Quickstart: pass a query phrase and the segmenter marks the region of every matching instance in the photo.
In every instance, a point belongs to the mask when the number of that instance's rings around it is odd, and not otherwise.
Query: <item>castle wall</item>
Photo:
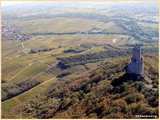
[[[127,69],[126,72],[130,74],[135,74],[142,75],[144,71],[143,58],[141,56],[141,51],[140,46],[136,46],[133,48],[131,62],[127,65]]]

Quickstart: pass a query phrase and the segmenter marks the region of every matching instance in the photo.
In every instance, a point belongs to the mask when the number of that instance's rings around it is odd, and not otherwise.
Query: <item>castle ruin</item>
[[[141,54],[141,49],[140,45],[137,45],[133,48],[132,53],[131,62],[125,67],[126,73],[130,75],[132,75],[136,77],[143,77],[144,71],[143,58]]]

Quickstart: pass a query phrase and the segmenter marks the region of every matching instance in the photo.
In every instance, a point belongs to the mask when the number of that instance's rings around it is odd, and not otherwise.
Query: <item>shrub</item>
[[[95,113],[90,113],[88,116],[89,119],[93,118],[94,119],[98,118],[97,117],[97,114]]]
[[[33,79],[29,80],[21,81],[18,83],[4,83],[4,85],[2,87],[2,101],[6,100],[7,99],[11,98],[23,92],[28,90],[37,85],[40,83],[38,80],[31,80]]]
[[[149,105],[151,105],[153,107],[157,107],[159,103],[158,99],[155,98],[155,96],[149,96],[151,97],[147,97],[147,98]]]
[[[112,119],[116,118],[120,119],[124,118],[124,116],[123,118],[124,114],[120,112],[115,113],[117,114],[113,113],[109,114],[103,117],[103,119],[111,119],[112,117]]]
[[[122,86],[124,90],[124,91],[128,91],[129,89],[129,85],[126,83],[125,82]]]
[[[131,113],[133,115],[157,115],[158,113],[156,109],[154,109],[150,108],[147,104],[138,103],[140,104],[132,103],[134,104],[129,105],[128,109],[128,113]]]
[[[130,104],[134,102],[137,102],[144,99],[144,96],[142,94],[138,93],[135,93],[127,95],[125,99],[128,104]]]
[[[144,83],[141,81],[137,81],[135,84],[136,89],[140,92],[144,87]]]
[[[158,105],[158,98],[159,94],[158,96],[158,90],[150,90],[152,91],[147,91],[146,95],[145,95],[150,106],[151,105],[153,107],[157,107]]]
[[[116,99],[118,100],[113,101],[113,106],[116,107],[117,112],[126,112],[126,108],[127,104],[125,100],[121,99]]]

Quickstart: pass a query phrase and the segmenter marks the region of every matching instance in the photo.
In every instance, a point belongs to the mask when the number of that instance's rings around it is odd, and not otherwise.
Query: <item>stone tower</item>
[[[140,45],[137,45],[133,48],[132,53],[131,61],[126,67],[126,73],[138,76],[143,76],[144,72],[143,57],[141,55],[141,50]]]

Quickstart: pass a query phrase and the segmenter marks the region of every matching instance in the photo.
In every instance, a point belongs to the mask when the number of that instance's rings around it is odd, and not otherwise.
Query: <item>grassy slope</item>
[[[16,117],[14,116],[19,116],[21,114],[17,114],[15,115],[15,113],[12,113],[14,109],[14,107],[15,109],[17,105],[20,105],[31,99],[36,96],[38,96],[42,94],[47,90],[50,85],[51,84],[52,84],[56,81],[54,77],[52,77],[47,80],[46,78],[46,81],[45,81],[33,88],[23,93],[22,94],[10,99],[3,102],[2,103],[2,108],[3,112],[2,110],[3,117],[7,117],[7,118],[12,116]]]
[[[25,106],[25,110],[32,110],[31,112],[27,113],[24,111],[27,116],[28,114],[30,118],[34,117],[35,118],[89,118],[127,118],[125,117],[134,118],[134,114],[138,114],[143,111],[143,113],[150,111],[149,112],[157,115],[157,107],[152,107],[148,102],[147,94],[152,94],[148,97],[152,97],[154,96],[151,92],[147,93],[146,87],[143,87],[142,91],[139,91],[135,85],[140,83],[135,81],[133,82],[127,82],[118,88],[114,88],[114,89],[110,91],[110,86],[112,81],[119,77],[123,75],[122,69],[127,62],[128,64],[128,57],[121,57],[113,59],[109,59],[105,62],[99,65],[97,69],[87,72],[83,75],[76,76],[69,80],[65,79],[65,81],[60,81],[54,84],[52,84],[48,87],[48,91],[40,97],[38,97],[31,101],[27,103],[32,106],[29,107]],[[157,58],[148,56],[145,56],[145,76],[152,75],[148,77],[153,79],[153,83],[150,84],[158,83],[158,79],[156,78],[158,74],[157,63],[158,65]],[[46,96],[46,95],[50,96],[47,100],[59,99],[63,100],[55,104],[51,104],[40,98]],[[127,99],[132,99],[129,103]],[[59,95],[63,92],[63,96]],[[151,73],[147,73],[148,70]],[[42,112],[44,114],[38,114]],[[51,108],[54,106],[56,108]],[[151,64],[148,63],[155,63]],[[56,107],[61,106],[58,108]],[[158,88],[158,86],[155,87]],[[145,85],[145,81],[144,82]]]

